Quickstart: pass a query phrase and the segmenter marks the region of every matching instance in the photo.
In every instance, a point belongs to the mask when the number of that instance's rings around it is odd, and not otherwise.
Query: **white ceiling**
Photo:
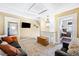
[[[56,13],[63,10],[67,10],[67,9],[79,7],[79,4],[77,3],[0,3],[0,11],[4,11],[16,14],[27,17],[34,17],[32,18],[37,17],[39,17],[51,14]]]

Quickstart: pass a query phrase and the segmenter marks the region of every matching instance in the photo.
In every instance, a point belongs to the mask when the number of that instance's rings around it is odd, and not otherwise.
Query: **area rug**
[[[21,39],[20,44],[26,53],[30,56],[42,56],[53,55],[53,47],[54,47],[53,43],[48,44],[50,45],[45,46],[41,45],[42,44],[37,43],[36,39]]]

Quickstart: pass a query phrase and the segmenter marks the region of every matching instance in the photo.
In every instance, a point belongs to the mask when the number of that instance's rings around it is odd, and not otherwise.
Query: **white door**
[[[61,17],[59,17],[58,28],[59,29],[58,32],[58,37],[57,42],[58,44],[61,40],[60,35],[62,31],[63,28],[66,28],[69,33],[70,31],[71,35],[71,39],[75,39],[77,31],[76,27],[77,29],[76,22],[77,24],[77,19],[76,14],[74,14],[70,15]]]

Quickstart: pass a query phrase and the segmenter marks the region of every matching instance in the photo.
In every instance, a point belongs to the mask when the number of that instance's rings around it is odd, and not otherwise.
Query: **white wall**
[[[20,34],[21,38],[36,38],[40,35],[40,31],[38,23],[36,21],[29,19],[25,19],[20,21],[23,22],[30,23],[31,25],[31,27],[29,28],[21,28],[21,36]],[[37,29],[34,25],[38,26],[38,27]]]

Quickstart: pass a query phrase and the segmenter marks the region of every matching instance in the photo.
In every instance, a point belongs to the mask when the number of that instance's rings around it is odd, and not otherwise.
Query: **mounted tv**
[[[31,26],[31,24],[30,23],[22,22],[22,28],[30,28]]]

